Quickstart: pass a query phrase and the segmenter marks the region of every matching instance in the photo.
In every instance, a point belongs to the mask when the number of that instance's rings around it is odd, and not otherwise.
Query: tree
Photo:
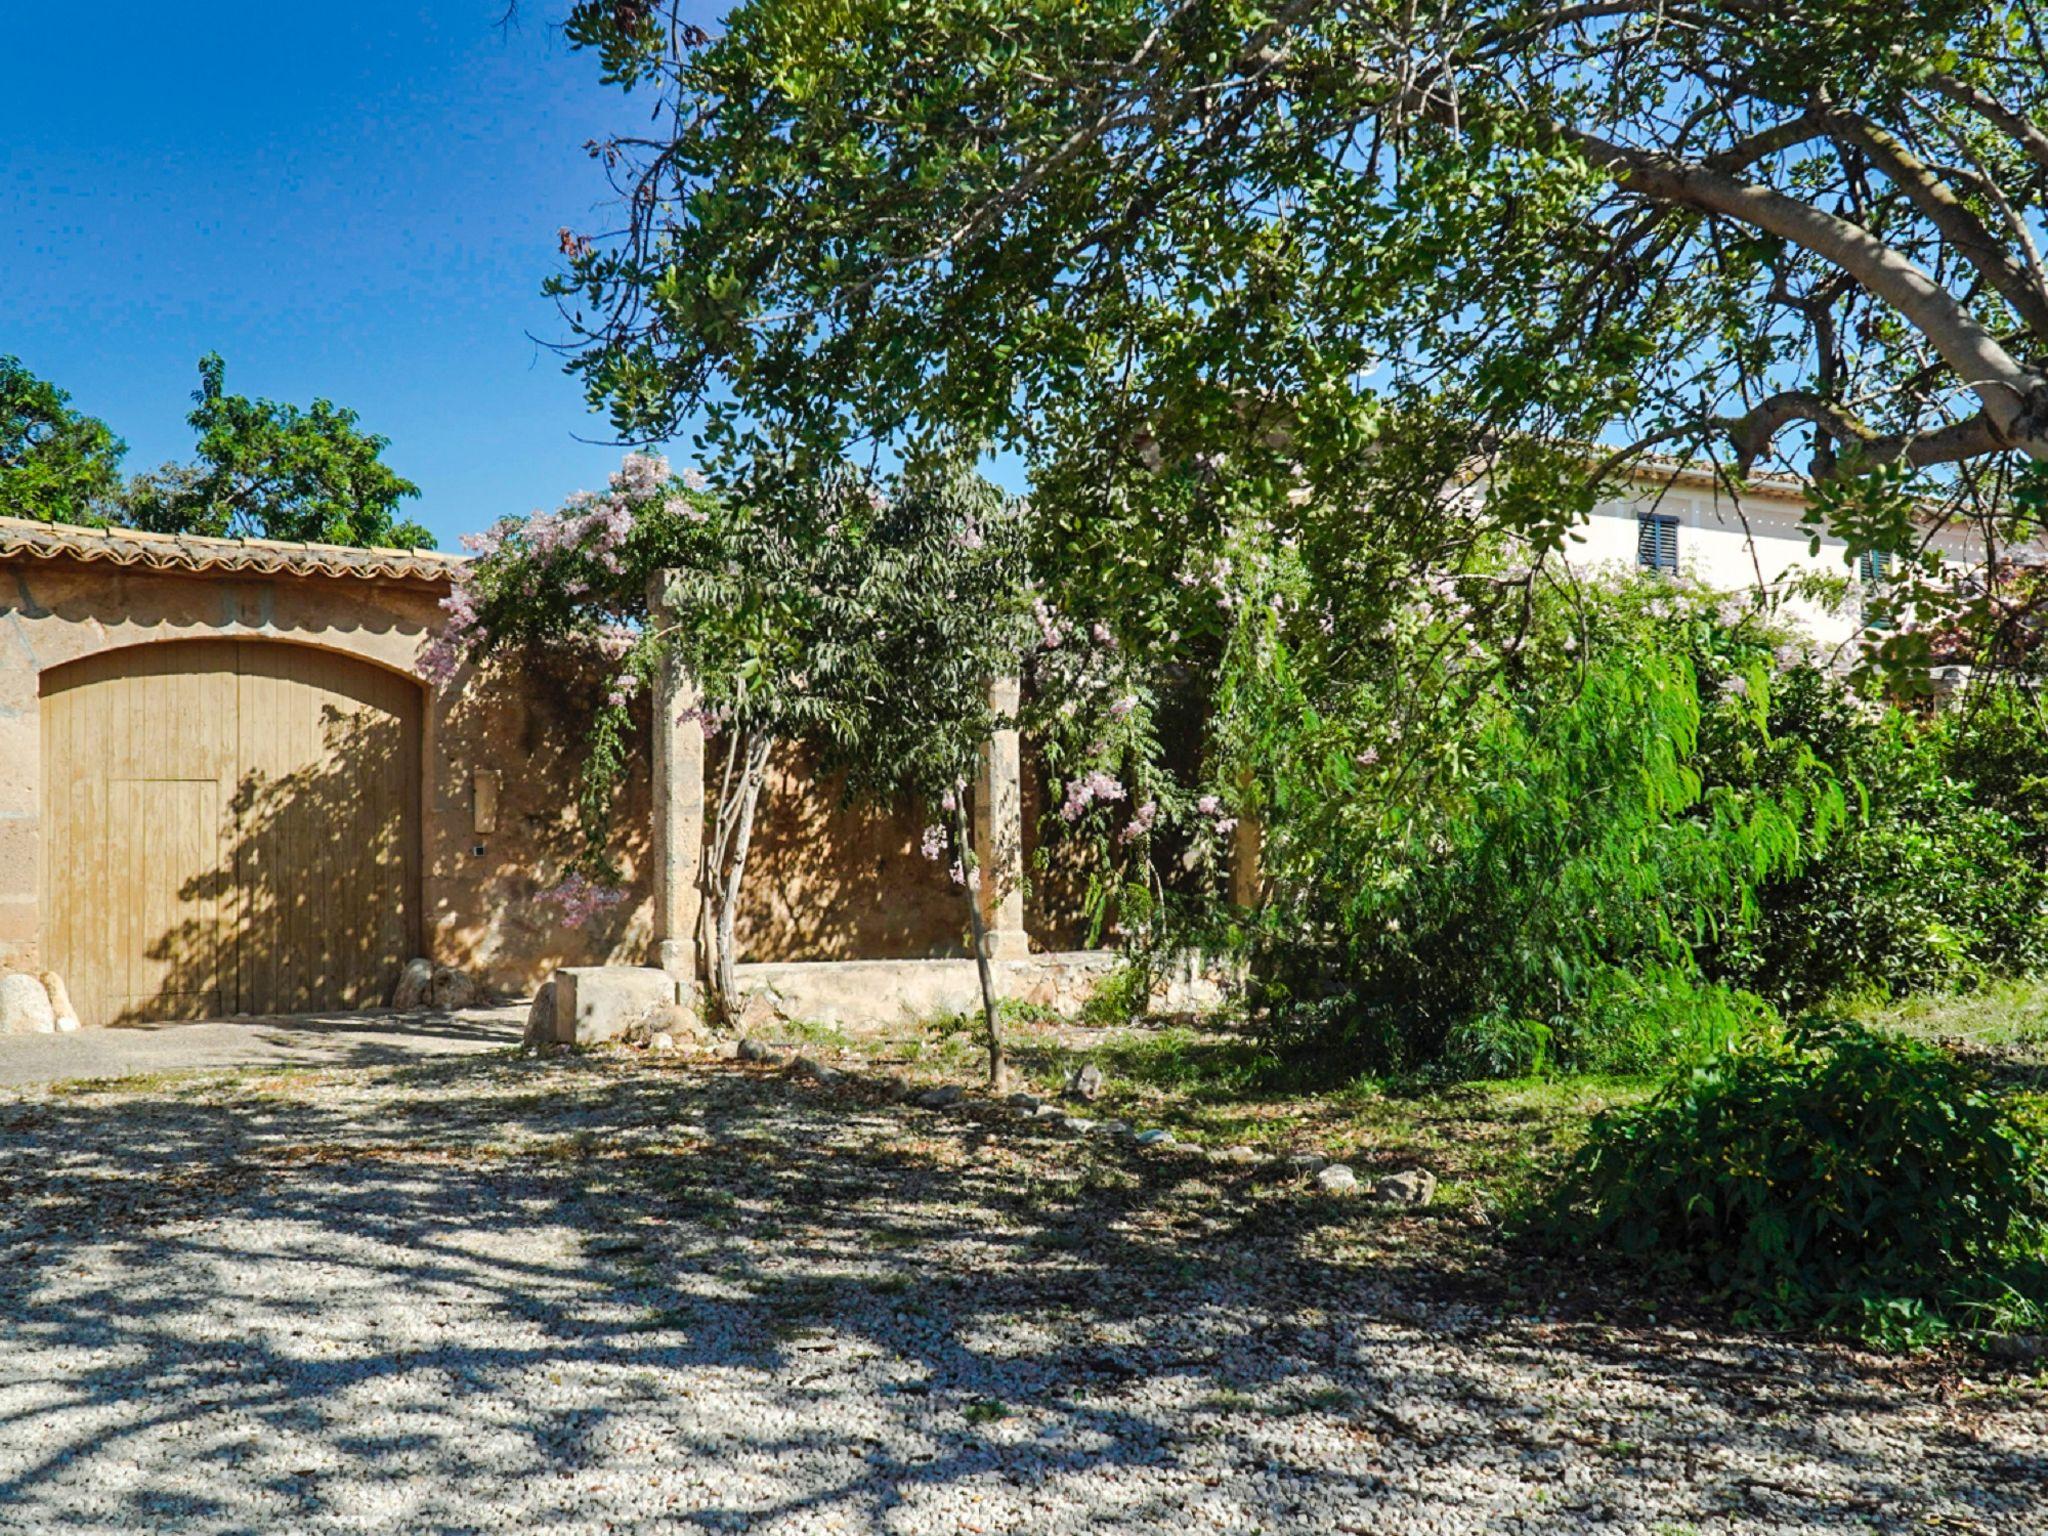
[[[1981,518],[1995,548],[2029,530],[2048,472],[2048,36],[2036,0],[1898,6],[1863,0],[1736,0],[1674,9],[1666,0],[1503,0],[1419,8],[1403,0],[935,0],[741,4],[714,41],[655,5],[588,0],[571,8],[571,38],[600,52],[607,77],[660,96],[655,130],[595,146],[627,201],[615,235],[571,239],[562,295],[588,388],[626,429],[655,432],[708,405],[714,438],[750,418],[792,423],[818,438],[947,430],[1024,445],[1041,473],[1035,495],[1055,524],[1112,513],[1115,496],[1207,470],[1260,490],[1345,503],[1359,458],[1400,408],[1452,423],[1476,459],[1521,434],[1608,445],[1580,467],[1587,482],[1651,445],[1716,457],[1732,480],[1776,466],[1851,485],[1888,466],[1908,476],[1916,506]],[[1555,542],[1578,497],[1506,511],[1541,548]],[[1828,511],[1865,548],[1878,532],[1853,491]],[[1174,542],[1206,537],[1213,523],[1163,526]],[[1412,515],[1454,519],[1461,509],[1442,496]]]
[[[15,356],[0,356],[0,514],[56,522],[104,522],[120,489],[119,465],[126,447],[102,421],[72,410],[68,393],[34,374]]]
[[[897,803],[905,796],[948,817],[925,834],[927,856],[951,859],[981,979],[992,1083],[1003,1078],[1002,1051],[967,819],[968,785],[979,749],[1000,722],[990,702],[990,679],[1013,669],[1024,642],[1023,511],[955,461],[915,467],[883,483],[844,464],[814,469],[797,460],[761,459],[722,495],[673,484],[666,460],[632,453],[605,494],[578,494],[559,513],[509,520],[469,543],[478,553],[448,601],[452,621],[428,658],[430,670],[446,677],[461,658],[524,646],[583,650],[613,674],[593,721],[580,801],[584,848],[561,892],[569,905],[587,905],[618,880],[607,853],[612,797],[633,753],[631,703],[667,664],[681,665],[699,688],[698,712],[722,768],[703,878],[711,1011],[728,1023],[737,1013],[735,917],[771,756],[782,745],[801,745],[824,774],[840,776],[850,797]]]
[[[357,412],[317,398],[309,409],[225,392],[223,359],[209,352],[199,363],[201,382],[188,422],[199,436],[193,465],[167,464],[156,472],[137,476],[126,494],[127,521],[153,531],[260,537],[351,545],[413,548],[432,545],[432,535],[419,524],[397,518],[399,504],[420,491],[381,460],[389,439],[359,430]]]

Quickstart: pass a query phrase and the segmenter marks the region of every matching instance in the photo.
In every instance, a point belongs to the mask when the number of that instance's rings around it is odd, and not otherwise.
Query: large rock
[[[434,966],[430,959],[419,957],[408,961],[403,968],[393,990],[390,1006],[398,1011],[414,1011],[428,1006],[430,992],[434,978]]]
[[[481,999],[481,989],[473,978],[452,966],[438,965],[433,968],[428,1000],[433,1007],[444,1010],[454,1010],[475,1006]]]
[[[650,1020],[661,1019],[663,1028],[670,1027],[668,1010],[678,1002],[678,983],[667,972],[651,967],[566,967],[555,972],[554,991],[557,1040],[580,1045],[648,1037]]]
[[[55,1033],[56,1015],[43,982],[35,975],[16,973],[0,976],[0,1034]]]
[[[1372,1195],[1373,1200],[1380,1204],[1413,1208],[1420,1208],[1431,1204],[1437,1189],[1437,1178],[1427,1169],[1416,1168],[1383,1177],[1376,1182]]]
[[[80,1028],[80,1021],[69,997],[68,989],[59,973],[53,971],[42,973],[41,981],[52,1007],[57,1032],[71,1032]]]
[[[552,978],[540,986],[530,1006],[524,1030],[523,1043],[527,1048],[539,1048],[556,1043],[556,982]]]

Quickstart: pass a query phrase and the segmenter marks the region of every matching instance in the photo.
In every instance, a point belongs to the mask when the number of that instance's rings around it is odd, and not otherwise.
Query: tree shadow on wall
[[[605,851],[622,879],[623,899],[598,910],[582,926],[570,926],[544,893],[564,877],[584,849],[577,792],[596,706],[609,684],[608,674],[591,658],[537,647],[464,668],[447,703],[436,760],[459,774],[455,792],[466,796],[475,768],[496,773],[498,802],[495,827],[475,830],[463,811],[459,837],[444,827],[445,846],[435,843],[436,896],[426,919],[438,945],[488,960],[492,975],[513,990],[534,985],[561,966],[649,963],[652,942],[651,879],[652,805],[650,764],[651,712],[644,697],[634,702],[629,738],[634,748],[624,779],[615,787]]]
[[[963,896],[949,881],[944,866],[926,859],[919,850],[923,825],[908,801],[885,806],[849,800],[836,779],[820,776],[804,750],[786,744],[774,757],[757,818],[737,923],[742,958],[752,960],[916,959],[966,956],[968,916]],[[707,743],[707,825],[716,818],[719,741]]]
[[[271,743],[269,756],[298,760],[296,767],[251,768],[238,779],[214,830],[220,852],[211,869],[184,878],[175,891],[177,920],[159,931],[142,949],[152,972],[133,990],[123,1020],[358,1010],[384,1006],[405,960],[419,952],[418,740],[416,725],[400,716],[326,704],[321,707],[317,739]]]

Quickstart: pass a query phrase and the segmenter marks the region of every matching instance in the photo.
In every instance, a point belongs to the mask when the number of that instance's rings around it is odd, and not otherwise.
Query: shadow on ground
[[[1920,1531],[1931,1518],[2016,1534],[2048,1523],[2048,1448],[2040,1395],[2008,1382],[1963,1399],[1942,1372],[1746,1338],[1551,1320],[1541,1303],[1570,1277],[1507,1266],[1450,1275],[1420,1219],[1274,1190],[1206,1164],[1032,1134],[993,1117],[934,1114],[739,1069],[655,1069],[572,1058],[411,1062],[366,1072],[300,1071],[0,1099],[0,1529],[50,1531],[762,1530],[1517,1531],[1586,1529]]]

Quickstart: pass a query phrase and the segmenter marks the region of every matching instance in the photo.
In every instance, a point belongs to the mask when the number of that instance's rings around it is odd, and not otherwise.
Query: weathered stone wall
[[[421,830],[423,947],[434,959],[465,969],[498,990],[523,992],[560,965],[638,962],[651,929],[644,892],[629,886],[629,898],[583,929],[571,929],[535,893],[556,880],[576,845],[573,805],[578,684],[526,668],[494,668],[447,691],[427,690],[423,721]],[[61,560],[19,559],[0,564],[0,969],[35,970],[41,957],[40,894],[42,807],[39,683],[43,671],[110,649],[183,639],[246,638],[306,644],[344,653],[417,679],[418,648],[440,619],[438,584],[321,576],[157,571]],[[622,864],[630,872],[644,855],[648,794],[644,767],[627,786],[618,823]],[[492,831],[478,830],[476,796],[480,769],[496,799]]]
[[[574,929],[539,894],[558,880],[580,845],[574,801],[584,728],[599,685],[587,669],[523,659],[460,675],[449,690],[424,689],[421,808],[423,950],[436,961],[463,968],[494,989],[523,995],[561,966],[653,963],[650,770],[643,754],[622,790],[613,825],[613,851],[626,878],[625,899]],[[0,971],[40,969],[41,764],[39,682],[44,670],[105,650],[178,639],[255,638],[326,647],[418,679],[417,652],[440,621],[441,583],[317,575],[163,571],[65,559],[0,558]],[[966,954],[964,898],[920,851],[921,821],[910,809],[851,808],[792,750],[777,760],[764,798],[738,931],[748,961],[927,958]],[[707,751],[706,794],[715,809],[719,757]]]

